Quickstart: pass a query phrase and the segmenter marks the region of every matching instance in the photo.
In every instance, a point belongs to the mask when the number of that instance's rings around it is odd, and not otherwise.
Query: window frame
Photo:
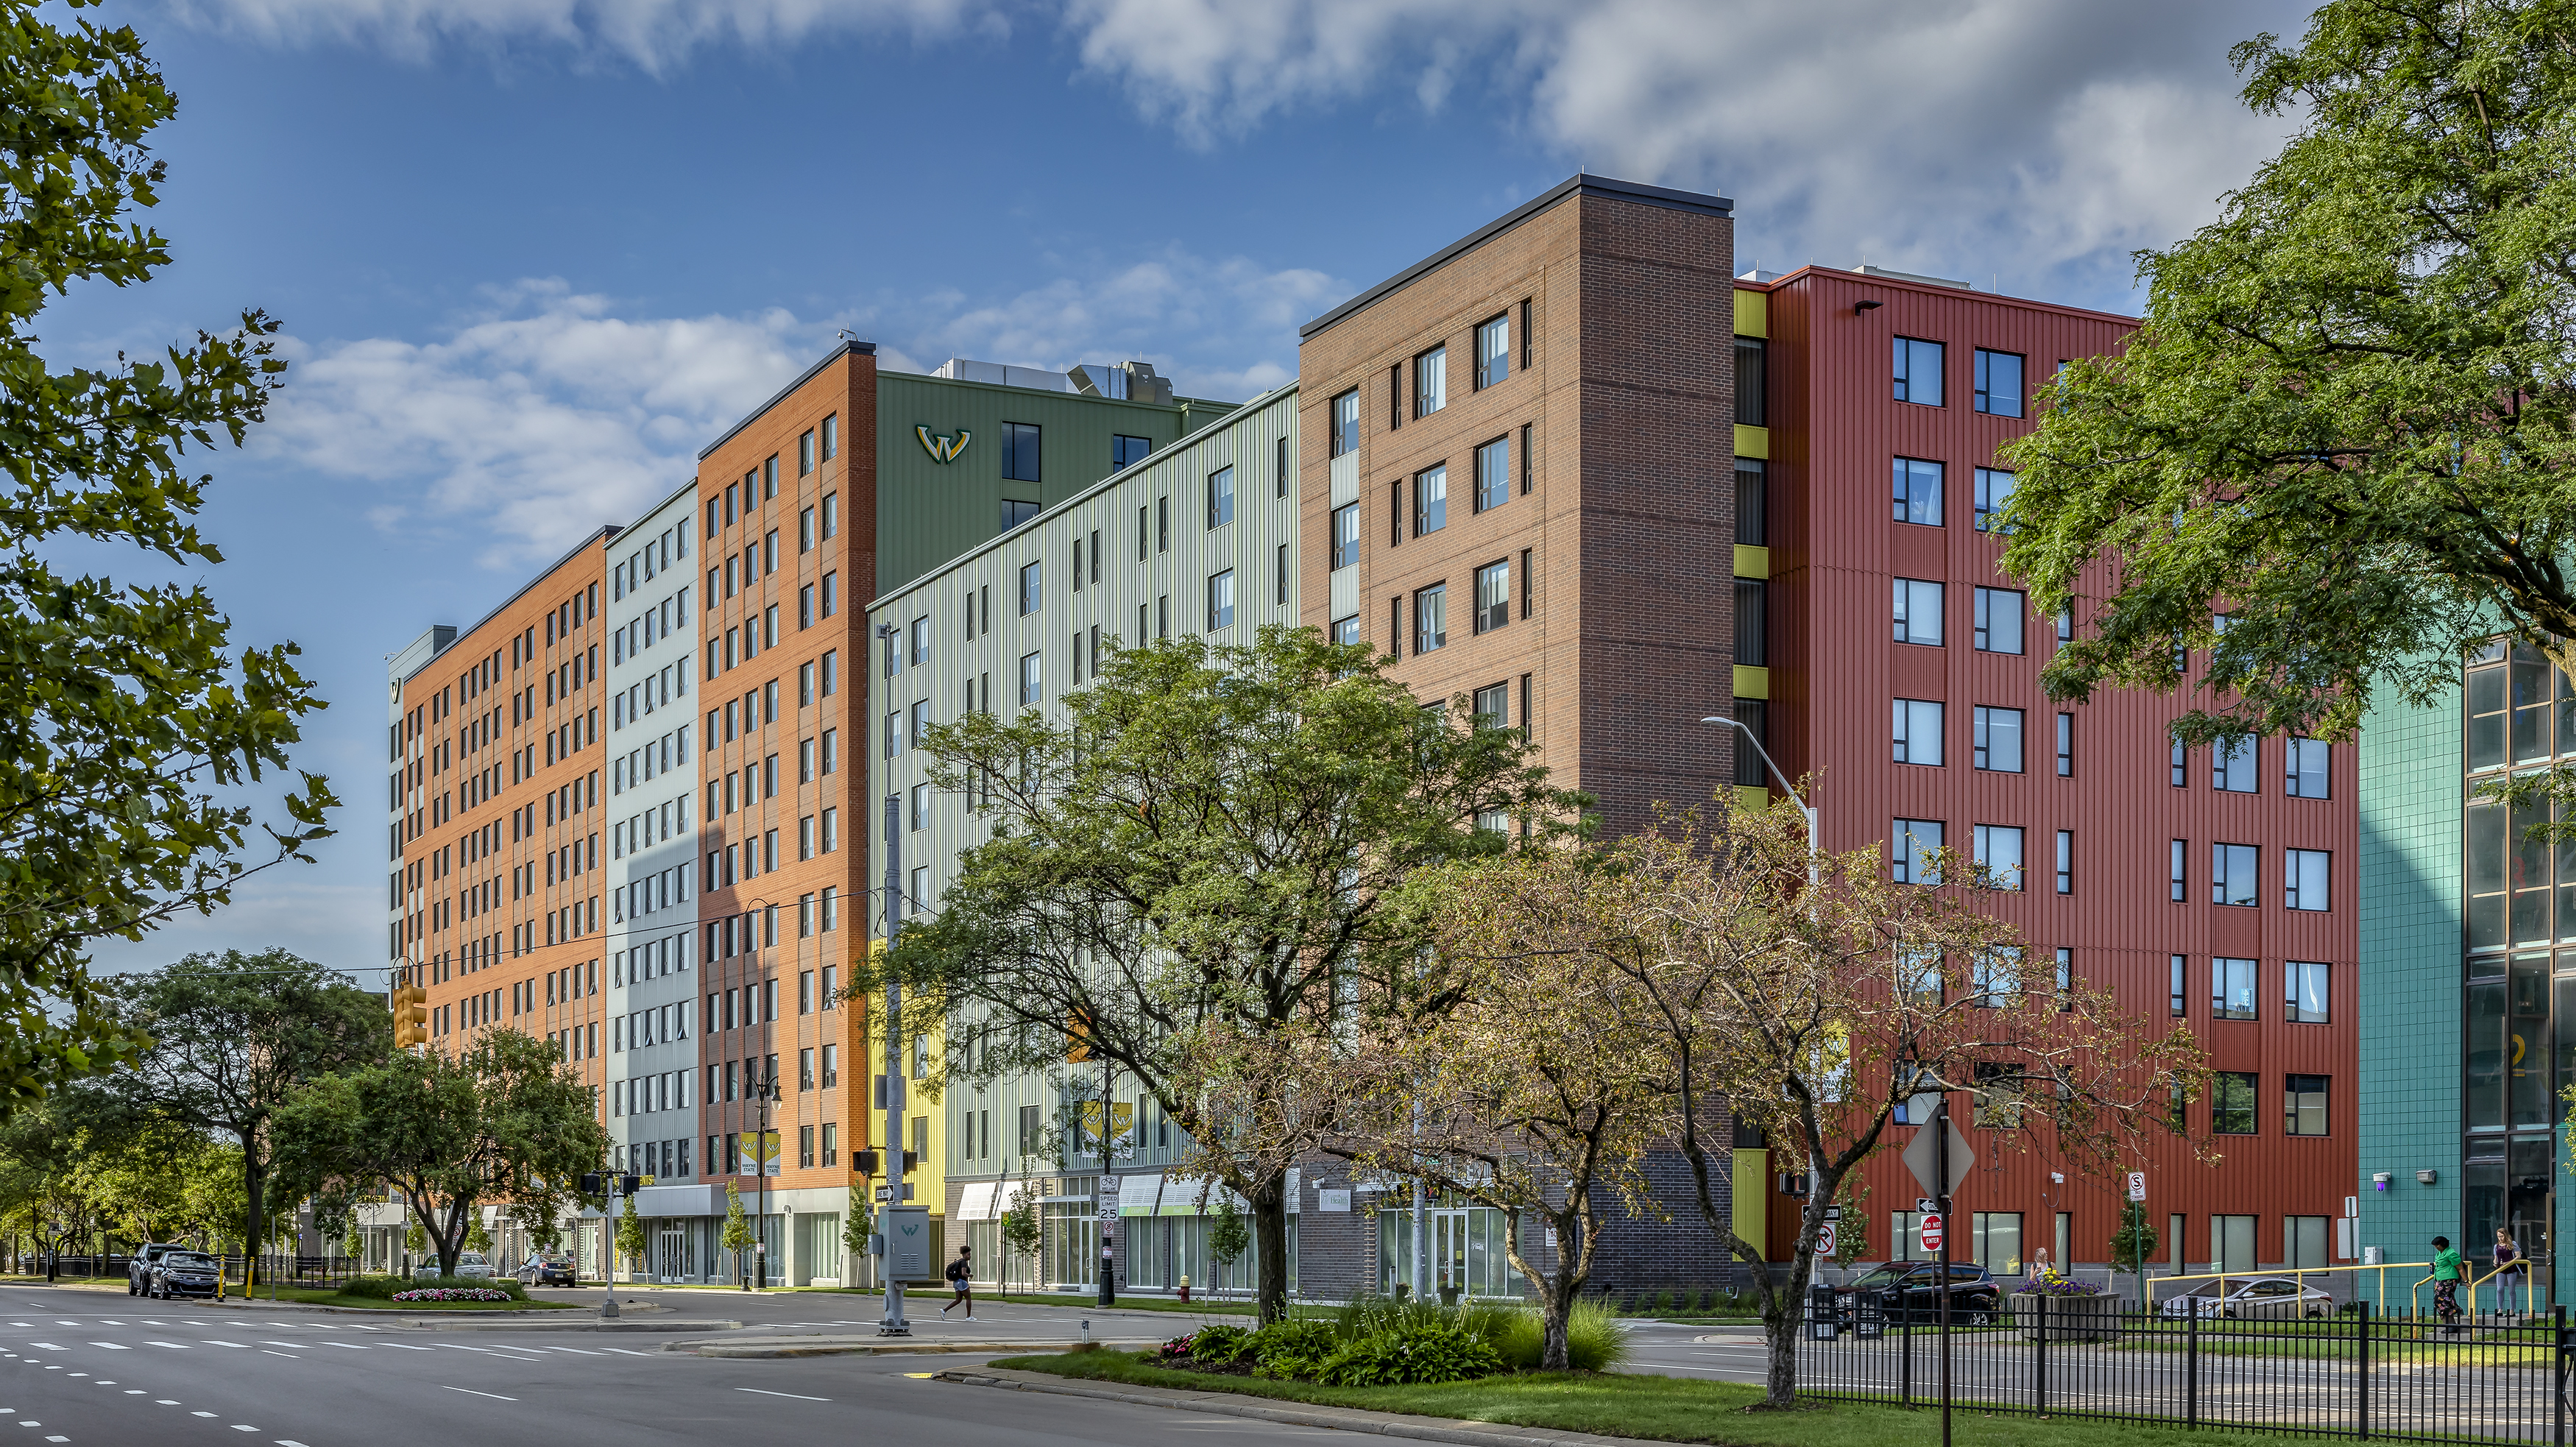
[[[1978,414],[2016,418],[2027,415],[2028,355],[1980,347],[1973,351],[1973,410]],[[2012,365],[2013,378],[2010,410],[1991,405],[1997,392],[1990,379],[1993,360],[2008,359]]]

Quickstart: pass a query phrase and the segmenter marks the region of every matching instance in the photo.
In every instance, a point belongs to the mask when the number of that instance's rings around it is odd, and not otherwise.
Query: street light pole
[[[759,1172],[758,1199],[759,1228],[755,1246],[757,1289],[765,1291],[767,1271],[766,1245],[769,1226],[766,1200],[770,1175],[767,1145],[772,1103],[778,1099],[778,1078],[774,1067],[765,1067],[765,1077],[753,1085],[753,1093],[760,1111],[760,1126],[755,1145],[755,1165]]]
[[[884,1002],[885,1124],[881,1153],[888,1185],[888,1208],[900,1204],[903,1169],[902,1113],[906,1102],[901,1054],[901,987],[889,969]],[[886,858],[886,939],[889,956],[900,931],[902,898],[899,855],[901,794],[889,793],[884,802]],[[885,1249],[878,1259],[885,1276],[880,1335],[910,1336],[903,1289],[893,1270],[891,1232],[881,1232]],[[885,1212],[879,1211],[881,1228],[891,1224]],[[885,624],[879,627],[881,638],[891,631]]]
[[[1800,811],[1807,825],[1811,903],[1820,887],[1820,834],[1818,813],[1789,782],[1748,726],[1730,716],[1705,716],[1700,722],[1735,729],[1753,746],[1767,769],[1789,799]]]

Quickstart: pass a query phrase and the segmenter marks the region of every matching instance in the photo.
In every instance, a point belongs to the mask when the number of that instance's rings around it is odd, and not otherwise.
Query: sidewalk
[[[970,1342],[932,1341],[903,1337],[813,1336],[667,1342],[662,1350],[718,1359],[758,1359],[845,1355],[976,1354],[1013,1355],[1052,1354],[1072,1350],[1078,1343],[1028,1340]],[[1161,1345],[1161,1340],[1101,1340],[1100,1346],[1139,1352]]]
[[[1225,1392],[1199,1392],[1132,1385],[1080,1382],[1039,1373],[983,1367],[936,1372],[934,1380],[965,1385],[1082,1397],[1151,1407],[1226,1415],[1289,1425],[1358,1432],[1479,1447],[1641,1447],[1644,1440],[1302,1404],[1282,1403]]]

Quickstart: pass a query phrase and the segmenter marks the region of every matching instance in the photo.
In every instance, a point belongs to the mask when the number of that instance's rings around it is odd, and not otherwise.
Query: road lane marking
[[[263,1349],[262,1354],[277,1356],[287,1359],[300,1360],[301,1357],[293,1354],[267,1350]]]
[[[121,1321],[105,1319],[100,1319],[100,1324],[119,1326],[127,1324]]]
[[[201,1418],[212,1418],[217,1414],[207,1411],[197,1411],[192,1413],[193,1416]]]
[[[365,1345],[332,1341],[327,1341],[319,1344],[332,1346],[344,1349],[361,1350],[368,1349]]]
[[[249,1432],[256,1432],[257,1428],[247,1424],[231,1424],[234,1430]]]
[[[381,1344],[390,1348],[423,1351],[430,1351],[435,1349],[431,1347],[404,1343],[385,1343]]]
[[[264,1339],[260,1344],[266,1346],[293,1347],[301,1349],[304,1345],[299,1342],[289,1342],[269,1340]]]
[[[832,1399],[750,1388],[738,1387],[734,1390],[757,1394],[819,1402],[828,1402]]]
[[[156,1399],[156,1404],[161,1405],[179,1405],[180,1403],[172,1399]]]
[[[306,1445],[291,1439],[276,1439],[275,1447],[306,1447]]]
[[[612,1347],[607,1347],[599,1350],[613,1353],[644,1357],[655,1356],[657,1353],[652,1353]]]
[[[251,1349],[248,1344],[236,1343],[219,1339],[201,1339],[204,1343],[237,1349]]]
[[[441,1385],[442,1389],[456,1391],[515,1403],[518,1399],[511,1397],[459,1387]]]
[[[150,1340],[146,1344],[172,1349],[186,1350],[192,1348],[186,1344],[155,1340]]]
[[[55,1351],[67,1350],[66,1347],[56,1344],[37,1342],[33,1342],[28,1345]]]
[[[554,1346],[545,1349],[549,1350],[576,1354],[593,1355],[602,1354],[598,1351],[586,1349],[573,1348],[565,1346]]]
[[[128,1346],[116,1342],[94,1341],[89,1344],[110,1350],[129,1350]]]

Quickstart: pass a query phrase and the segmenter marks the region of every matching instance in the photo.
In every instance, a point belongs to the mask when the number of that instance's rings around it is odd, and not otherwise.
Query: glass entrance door
[[[1470,1279],[1468,1265],[1470,1232],[1468,1211],[1461,1209],[1440,1209],[1432,1212],[1432,1284],[1435,1292],[1466,1291]],[[1475,1241],[1480,1257],[1483,1243],[1480,1238]]]

